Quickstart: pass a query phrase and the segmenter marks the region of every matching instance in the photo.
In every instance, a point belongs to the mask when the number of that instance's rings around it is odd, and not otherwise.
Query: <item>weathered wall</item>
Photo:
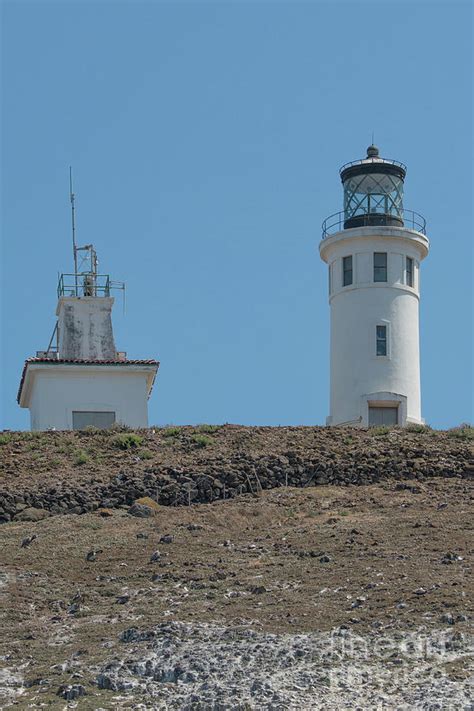
[[[103,360],[116,360],[116,349],[113,335],[111,315],[114,299],[106,297],[60,297],[57,308],[59,341],[59,357],[66,359]]]

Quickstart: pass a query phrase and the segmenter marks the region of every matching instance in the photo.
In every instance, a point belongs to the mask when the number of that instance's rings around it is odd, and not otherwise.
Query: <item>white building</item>
[[[83,429],[88,426],[105,427],[118,423],[135,428],[148,427],[148,402],[159,365],[157,360],[127,360],[125,353],[116,351],[113,333],[111,313],[114,300],[109,293],[116,284],[111,282],[108,276],[96,274],[97,259],[92,245],[80,249],[88,251],[91,265],[89,271],[60,276],[58,290],[57,323],[47,351],[38,351],[36,356],[25,361],[18,393],[19,406],[30,409],[31,430],[62,430]],[[57,345],[51,346],[55,337]]]
[[[403,189],[406,167],[397,161],[382,159],[377,148],[370,145],[365,159],[346,164],[340,172],[344,190],[344,210],[323,222],[323,234],[319,249],[321,257],[329,266],[329,295],[331,328],[330,347],[330,413],[326,424],[333,425],[349,424],[356,425],[424,423],[421,414],[419,332],[420,265],[429,252],[429,242],[425,234],[425,221],[421,216],[403,208]]]

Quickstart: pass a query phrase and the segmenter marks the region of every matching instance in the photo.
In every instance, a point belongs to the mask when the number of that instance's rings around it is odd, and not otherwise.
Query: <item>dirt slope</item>
[[[410,431],[400,429],[376,428],[369,431],[315,427],[250,428],[231,426],[215,427],[203,425],[198,427],[152,429],[139,432],[89,432],[6,433],[0,436],[0,521],[8,521],[23,515],[24,508],[40,508],[52,513],[76,512],[83,513],[105,506],[111,508],[129,505],[137,498],[147,495],[165,505],[213,501],[284,485],[305,486],[316,484],[366,484],[390,478],[412,478],[421,480],[427,477],[473,476],[472,427],[443,432],[420,428]]]
[[[120,450],[112,440],[117,434],[48,433],[32,438],[12,433],[1,446],[4,490],[21,500],[17,516],[26,510],[24,500],[56,488],[60,496],[76,487],[96,492],[96,481],[108,484],[121,471],[132,471],[136,482],[144,482],[151,466],[155,484],[159,469],[238,472],[236,462],[273,462],[270,477],[301,476],[301,484],[318,462],[327,466],[318,473],[333,477],[354,476],[361,461],[377,483],[356,486],[350,484],[276,488],[192,505],[155,507],[155,515],[138,519],[120,505],[79,514],[66,507],[39,521],[11,521],[0,527],[2,558],[0,585],[2,616],[0,703],[4,708],[157,709],[205,711],[220,709],[373,709],[469,708],[469,649],[472,618],[472,508],[471,451],[468,436],[445,433],[328,431],[322,428],[251,429],[226,427],[206,432],[190,430],[165,437],[163,431],[138,433],[144,440],[131,450]],[[213,442],[197,448],[193,436],[208,436]],[[77,449],[87,453],[87,462],[74,465]],[[343,644],[343,654],[334,655],[334,643]],[[366,651],[349,647],[356,638]],[[379,652],[382,639],[388,651]]]

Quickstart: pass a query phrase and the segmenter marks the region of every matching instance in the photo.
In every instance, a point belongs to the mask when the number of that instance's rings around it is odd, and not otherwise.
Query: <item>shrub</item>
[[[213,440],[211,438],[204,435],[198,434],[194,434],[191,438],[198,448],[203,448],[213,444]]]
[[[4,445],[8,444],[11,440],[11,434],[9,433],[2,433],[4,434],[0,434],[0,445]]]
[[[197,428],[198,432],[205,434],[211,434],[215,432],[220,429],[220,425],[199,424]]]
[[[39,439],[44,436],[42,435],[45,434],[41,431],[28,431],[24,432],[18,433],[20,440],[28,441],[31,440],[35,439]]]
[[[88,462],[89,461],[89,457],[87,453],[83,450],[78,450],[75,455],[74,458],[74,464],[77,465],[82,465]]]
[[[128,433],[122,433],[115,436],[112,440],[113,446],[123,450],[127,450],[136,448],[140,446],[143,441],[142,437],[132,432]]]
[[[405,428],[407,432],[418,433],[426,433],[431,432],[431,427],[427,425],[424,424],[410,423]]]
[[[149,460],[153,458],[153,453],[148,450],[144,449],[138,452],[138,456],[143,460]]]
[[[474,428],[471,424],[463,423],[457,427],[451,429],[447,431],[448,436],[464,440],[470,440],[474,439]]]
[[[114,422],[110,427],[103,431],[111,434],[119,432],[131,432],[132,428],[122,423],[118,422]]]
[[[181,430],[177,427],[170,427],[165,429],[162,433],[163,437],[175,437],[179,436]]]
[[[385,425],[380,425],[382,426],[378,426],[372,427],[370,428],[370,432],[375,436],[383,436],[387,435],[390,431],[391,428]]]

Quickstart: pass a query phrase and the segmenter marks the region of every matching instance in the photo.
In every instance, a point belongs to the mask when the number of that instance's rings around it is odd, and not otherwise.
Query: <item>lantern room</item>
[[[342,167],[340,173],[344,191],[344,229],[368,225],[373,226],[384,225],[391,226],[403,226],[403,192],[406,167],[400,162],[384,159],[379,156],[379,149],[372,144],[367,150],[367,155],[365,159],[348,163]]]

